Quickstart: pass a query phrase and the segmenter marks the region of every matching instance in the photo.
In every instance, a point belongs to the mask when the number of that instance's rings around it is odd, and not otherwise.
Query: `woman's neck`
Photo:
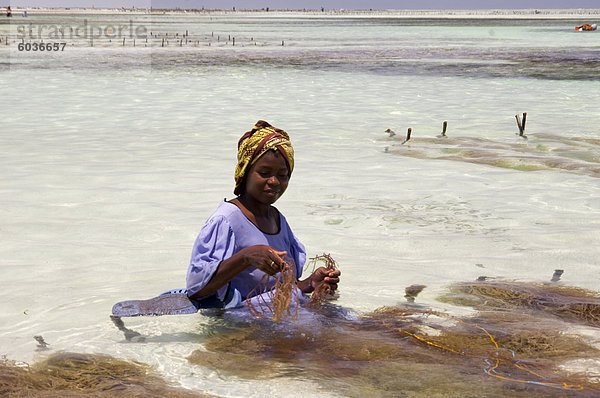
[[[248,195],[242,194],[236,198],[239,203],[256,217],[259,218],[269,218],[272,214],[272,206],[268,204],[264,204],[257,201]]]
[[[280,223],[278,211],[270,205],[266,205],[256,201],[242,195],[230,201],[239,208],[246,217],[251,222],[260,230],[265,233],[272,234],[279,233],[279,227]]]

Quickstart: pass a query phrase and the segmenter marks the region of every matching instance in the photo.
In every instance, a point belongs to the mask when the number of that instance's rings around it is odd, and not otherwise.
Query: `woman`
[[[305,248],[292,232],[285,218],[273,205],[285,192],[294,167],[294,153],[287,133],[261,120],[257,122],[253,129],[242,136],[238,143],[238,162],[235,173],[235,199],[222,202],[205,224],[195,242],[187,275],[187,293],[190,298],[201,299],[214,295],[222,301],[235,288],[244,300],[263,291],[254,288],[264,283],[265,274],[270,276],[267,281],[267,288],[273,287],[275,280],[272,276],[280,272],[287,263],[294,267],[296,278],[300,278],[306,258]],[[332,293],[336,290],[340,274],[339,270],[330,270],[320,267],[304,280],[298,280],[297,286],[304,293],[310,293],[317,289],[325,293]]]

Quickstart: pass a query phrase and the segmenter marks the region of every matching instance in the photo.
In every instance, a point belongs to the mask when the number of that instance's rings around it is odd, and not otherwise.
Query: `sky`
[[[0,7],[5,5],[32,7],[77,7],[118,8],[122,7],[129,8],[135,7],[140,8],[193,8],[199,9],[203,7],[208,8],[230,9],[234,6],[238,9],[259,9],[268,7],[272,9],[319,9],[323,6],[327,9],[456,9],[549,9],[600,8],[600,0],[395,0],[256,0],[0,0]]]

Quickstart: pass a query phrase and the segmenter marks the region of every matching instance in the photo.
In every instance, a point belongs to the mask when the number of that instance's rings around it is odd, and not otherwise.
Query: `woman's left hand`
[[[312,275],[298,284],[303,293],[310,293],[317,289],[321,291],[324,290],[326,294],[333,294],[336,289],[337,289],[341,272],[337,270],[328,269],[324,267],[320,267],[312,273]]]

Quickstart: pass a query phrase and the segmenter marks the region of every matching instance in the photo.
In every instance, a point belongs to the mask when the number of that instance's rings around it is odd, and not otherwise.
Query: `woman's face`
[[[286,161],[279,151],[269,150],[259,158],[256,162],[250,169],[246,178],[245,187],[245,194],[248,195],[258,202],[264,204],[273,204],[285,191],[288,185],[289,179],[289,172]]]

